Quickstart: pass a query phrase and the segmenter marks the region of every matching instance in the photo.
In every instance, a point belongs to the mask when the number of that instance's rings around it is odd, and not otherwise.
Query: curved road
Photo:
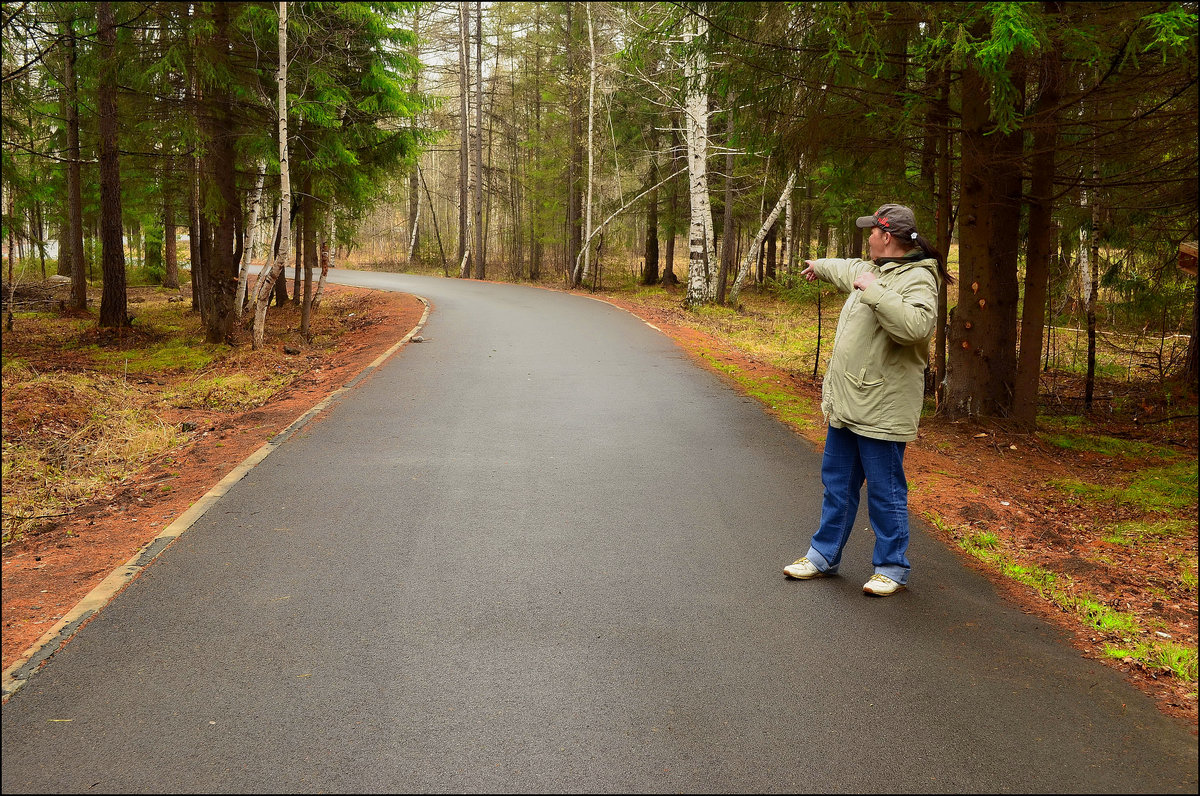
[[[1080,657],[1057,630],[1004,604],[989,584],[915,527],[911,589],[885,601],[861,595],[870,567],[870,533],[861,519],[840,578],[787,581],[780,568],[804,551],[820,507],[819,458],[812,447],[690,360],[664,336],[614,307],[582,297],[517,286],[338,271],[335,281],[417,293],[435,305],[420,345],[410,344],[252,470],[3,707],[3,792],[145,791],[756,792],[786,791],[1197,792],[1197,740],[1186,725],[1164,717],[1114,671]]]

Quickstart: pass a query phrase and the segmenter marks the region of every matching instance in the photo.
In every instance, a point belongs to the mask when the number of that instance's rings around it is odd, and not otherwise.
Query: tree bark
[[[750,264],[759,251],[769,230],[773,228],[795,184],[796,172],[792,171],[778,200],[772,210],[755,236],[744,257],[734,283],[731,295],[731,302],[736,306],[742,284],[749,272]]]
[[[64,24],[66,31],[66,62],[64,78],[66,97],[66,126],[69,163],[66,176],[68,211],[67,248],[70,260],[68,272],[71,278],[70,307],[81,311],[87,309],[87,277],[84,258],[79,131],[78,94],[76,67],[77,53],[77,38],[72,20]]]
[[[590,4],[584,3],[588,27],[590,60],[587,129],[587,165],[586,188],[584,246],[581,274],[577,274],[573,281],[578,284],[586,280],[590,271],[590,258],[592,230],[593,179],[594,175],[594,98],[596,71],[595,44]]]
[[[1100,220],[1099,181],[1098,164],[1094,163],[1092,177],[1093,189],[1091,193],[1090,263],[1089,284],[1086,299],[1088,349],[1087,354],[1087,372],[1085,382],[1085,409],[1091,411],[1094,395],[1096,355],[1096,304],[1098,296],[1099,268],[1099,249],[1098,244]]]
[[[582,252],[582,188],[581,184],[583,163],[582,126],[578,85],[578,55],[575,40],[574,2],[566,2],[566,43],[568,83],[569,140],[567,230],[568,241],[567,264],[569,269],[568,282],[573,289],[581,284],[582,269],[572,269],[572,265]]]
[[[287,259],[290,234],[291,202],[287,110],[287,17],[288,5],[286,0],[279,2],[277,34],[279,61],[276,72],[277,96],[277,132],[280,169],[280,207],[278,241],[271,267],[260,274],[256,287],[256,307],[253,328],[252,347],[255,351],[261,349],[264,341],[266,312],[277,284],[284,284],[279,279]]]
[[[678,278],[674,271],[675,246],[677,235],[677,226],[679,215],[679,180],[674,179],[669,182],[668,205],[668,216],[663,269],[661,283],[665,286],[673,286],[678,284]],[[672,125],[671,136],[671,161],[673,169],[676,161],[680,142],[677,130]]]
[[[220,343],[229,341],[235,319],[234,302],[237,286],[235,255],[237,218],[239,211],[235,180],[235,164],[232,102],[228,89],[218,80],[206,87],[202,103],[205,124],[201,127],[205,139],[206,207],[215,208],[216,219],[212,229],[211,258],[207,263],[206,303],[208,308],[205,318],[206,340],[211,343]],[[210,51],[214,60],[223,61],[229,57],[229,30],[228,5],[217,3],[212,6]]]
[[[461,123],[460,128],[459,211],[459,276],[466,279],[471,273],[469,229],[470,218],[469,207],[470,198],[469,131],[469,33],[468,10],[466,2],[459,2],[460,44],[460,71],[459,78]]]
[[[475,243],[473,254],[475,278],[482,280],[486,276],[483,189],[484,178],[482,150],[482,118],[483,110],[482,81],[482,13],[480,0],[476,0],[476,57],[475,61],[476,77],[476,122],[475,126],[474,203]]]
[[[301,217],[301,226],[302,234],[299,254],[303,272],[303,297],[301,303],[301,336],[307,343],[311,343],[313,338],[311,327],[312,293],[312,276],[316,258],[315,215],[313,211],[314,199],[312,195],[312,184],[311,171],[306,170],[302,182]]]
[[[163,286],[175,290],[179,289],[178,255],[177,248],[177,228],[175,216],[175,203],[174,198],[169,191],[163,190],[163,226],[164,248],[164,273]],[[168,164],[172,161],[168,160]]]
[[[1011,414],[1016,370],[1016,313],[1018,298],[1017,266],[1021,189],[1021,133],[992,132],[987,84],[974,69],[967,68],[963,80],[959,299],[949,333],[950,345],[946,408],[952,417],[1006,417]]]
[[[944,69],[940,76],[941,87],[936,110],[936,120],[940,127],[940,150],[938,155],[937,240],[941,251],[948,258],[952,241],[952,200],[951,167],[953,135],[949,125],[950,112],[949,107],[950,77],[949,69]],[[947,352],[948,286],[944,280],[939,283],[937,324],[935,332],[933,369],[935,405],[940,408],[945,396]]]
[[[659,180],[657,135],[652,129],[651,136],[652,140],[650,162],[647,175],[647,182],[651,187],[646,206],[646,229],[644,247],[644,258],[641,283],[646,286],[658,284],[659,278],[659,258],[658,185]]]
[[[243,253],[239,270],[238,281],[234,304],[235,316],[241,318],[246,300],[249,269],[254,253],[256,232],[265,178],[265,163],[260,166],[248,221],[243,236]]]
[[[732,145],[733,115],[731,111],[726,116],[726,141],[723,222],[721,239],[719,272],[717,276],[716,301],[717,305],[724,305],[726,300],[726,285],[729,273],[735,269],[736,245],[737,235],[734,218],[734,198],[733,183],[734,157]],[[730,105],[734,104],[731,98]]]
[[[709,108],[708,103],[708,63],[701,40],[707,33],[707,20],[700,13],[691,18],[691,29],[684,34],[685,45],[692,48],[685,63],[685,79],[687,86],[684,111],[688,153],[690,213],[689,234],[689,274],[685,306],[694,307],[712,302],[715,296],[715,274],[712,270],[713,235],[711,209],[708,190],[707,165]]]
[[[409,240],[408,263],[415,263],[420,261],[419,248],[420,184],[419,159],[414,159],[408,182],[408,218]],[[417,64],[420,64],[419,38],[420,30],[419,24],[421,10],[418,6],[413,13],[413,38],[414,42],[412,55]],[[420,92],[420,71],[419,66],[413,77],[415,91]]]
[[[1030,201],[1025,286],[1020,335],[1020,343],[1013,403],[1013,418],[1024,431],[1035,431],[1041,365],[1042,334],[1045,321],[1049,274],[1053,243],[1053,188],[1058,127],[1056,107],[1059,102],[1060,50],[1052,46],[1046,49],[1041,66],[1041,88],[1033,116],[1036,126],[1032,138]],[[1047,14],[1057,14],[1062,6],[1060,2],[1046,3]]]
[[[102,2],[97,5],[98,39],[100,46],[100,64],[97,101],[100,144],[101,235],[103,284],[99,323],[100,327],[121,328],[129,326],[126,299],[126,284],[118,144],[119,121],[116,100],[118,63],[115,51],[116,39],[116,24],[112,2]]]

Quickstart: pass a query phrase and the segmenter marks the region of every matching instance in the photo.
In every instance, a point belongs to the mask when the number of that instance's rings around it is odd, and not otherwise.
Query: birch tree
[[[778,200],[760,228],[741,263],[730,296],[730,302],[736,307],[742,284],[749,271],[750,265],[758,252],[770,229],[774,226],[784,207],[788,204],[797,177],[794,170],[789,176],[784,188]]]
[[[712,302],[715,297],[715,274],[712,268],[713,226],[707,174],[709,108],[708,103],[708,64],[704,46],[704,38],[708,30],[707,21],[700,13],[690,16],[690,28],[683,37],[688,51],[684,69],[686,85],[684,117],[688,160],[690,212],[689,237],[689,272],[685,306],[693,307]]]
[[[277,119],[281,201],[279,221],[280,228],[278,249],[269,270],[263,272],[256,286],[256,308],[253,328],[252,347],[255,351],[261,348],[264,340],[266,312],[276,281],[282,273],[288,257],[290,239],[291,197],[288,142],[287,69],[287,17],[288,3],[284,0],[279,3],[278,38],[279,65],[276,72],[277,92]]]

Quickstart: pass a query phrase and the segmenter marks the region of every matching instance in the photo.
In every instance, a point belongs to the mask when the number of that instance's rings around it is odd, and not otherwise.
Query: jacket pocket
[[[857,373],[850,371],[843,371],[844,377],[855,387],[862,390],[865,390],[881,386],[885,380],[882,376],[878,376],[874,374],[868,379],[866,368],[863,368]]]

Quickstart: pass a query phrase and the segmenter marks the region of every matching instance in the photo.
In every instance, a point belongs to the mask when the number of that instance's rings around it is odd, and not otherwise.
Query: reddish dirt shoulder
[[[273,343],[280,348],[285,344],[299,348],[304,372],[266,404],[250,411],[227,414],[189,410],[186,419],[198,425],[190,441],[110,490],[111,497],[79,507],[69,520],[41,528],[4,547],[2,577],[2,668],[7,669],[70,609],[113,570],[123,564],[255,450],[357,374],[417,325],[426,306],[413,296],[352,289],[328,285],[328,294],[346,293],[363,295],[365,311],[358,313],[359,322],[344,332],[337,347],[325,349],[304,347],[296,334]]]

